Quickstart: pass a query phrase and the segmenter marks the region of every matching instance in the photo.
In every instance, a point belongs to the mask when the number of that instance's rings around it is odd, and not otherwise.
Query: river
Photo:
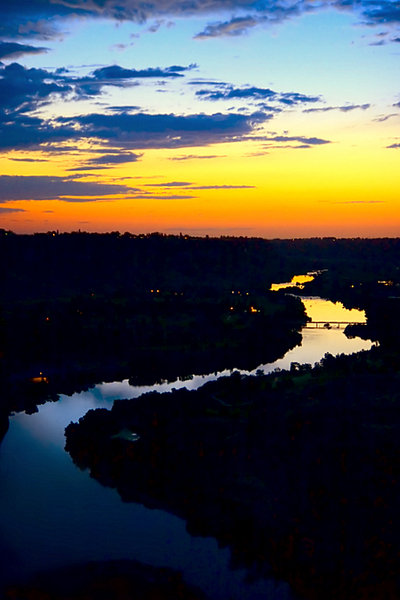
[[[132,398],[151,390],[167,391],[184,386],[195,388],[228,372],[204,376],[198,375],[188,380],[143,387],[130,386],[128,381],[99,384],[88,391],[70,396],[61,395],[59,401],[40,406],[37,414],[18,413],[10,418],[10,428],[0,447],[0,579],[3,583],[20,582],[40,571],[90,561],[117,559],[132,559],[156,566],[167,566],[182,571],[187,582],[197,585],[213,600],[259,600],[263,599],[290,600],[294,597],[288,585],[271,578],[247,584],[245,571],[230,569],[230,552],[227,548],[221,549],[214,538],[193,537],[187,533],[185,521],[161,510],[148,509],[138,504],[124,504],[115,490],[103,487],[75,466],[64,448],[64,429],[72,421],[76,421],[90,409],[100,407],[110,408],[115,398]],[[358,338],[347,339],[341,329],[302,329],[303,343],[289,352],[281,359],[258,368],[266,373],[278,368],[288,368],[292,362],[315,363],[327,353],[350,353],[370,348],[371,343]],[[309,316],[314,320],[363,322],[366,316],[360,311],[347,311],[342,306],[317,298],[303,299]]]

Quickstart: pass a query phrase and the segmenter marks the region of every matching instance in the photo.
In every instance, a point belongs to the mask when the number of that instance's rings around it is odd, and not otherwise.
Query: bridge
[[[332,328],[343,329],[349,325],[355,325],[362,324],[360,325],[366,324],[365,322],[343,321],[308,321],[305,326],[307,328],[326,328],[330,329]]]

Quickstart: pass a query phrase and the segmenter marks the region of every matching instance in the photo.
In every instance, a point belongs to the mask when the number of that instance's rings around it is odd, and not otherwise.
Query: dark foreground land
[[[112,410],[101,409],[90,411],[77,423],[66,428],[67,449],[80,469],[89,468],[92,476],[105,486],[115,487],[124,502],[136,502],[170,511],[186,519],[189,531],[194,534],[215,536],[221,544],[231,546],[234,565],[247,567],[252,576],[276,576],[289,581],[296,592],[308,599],[398,598],[400,591],[400,527],[398,516],[400,497],[400,360],[377,351],[353,357],[327,357],[317,368],[296,368],[291,372],[244,378],[238,374],[207,384],[197,391],[180,390],[169,394],[148,394],[136,400],[115,402]],[[129,440],[129,431],[141,437],[136,441]],[[391,367],[383,366],[384,357]]]
[[[307,240],[203,239],[155,235],[145,236],[84,234],[19,236],[0,234],[1,275],[0,302],[0,399],[6,432],[8,412],[15,410],[35,411],[37,404],[104,380],[129,377],[138,382],[153,383],[158,380],[234,367],[250,369],[276,359],[300,341],[299,329],[306,319],[301,301],[281,292],[269,292],[270,285],[307,271],[324,270],[302,293],[327,297],[367,311],[367,325],[348,328],[348,335],[361,335],[380,343],[369,352],[347,357],[327,357],[316,367],[293,365],[291,371],[244,378],[237,373],[191,392],[182,390],[166,395],[150,394],[135,400],[115,402],[112,411],[94,410],[66,429],[67,449],[76,464],[106,486],[116,487],[122,499],[168,510],[186,519],[192,534],[212,535],[231,548],[233,565],[246,566],[250,577],[276,576],[285,579],[300,596],[314,600],[393,600],[400,597],[400,530],[397,516],[400,499],[400,240]],[[67,594],[51,586],[49,573],[26,588],[8,592],[14,598],[102,598],[98,582],[119,587],[112,598],[197,598],[198,591],[186,588],[177,574],[144,570],[141,594],[130,591],[139,568],[132,564],[89,565],[69,575],[77,586]]]

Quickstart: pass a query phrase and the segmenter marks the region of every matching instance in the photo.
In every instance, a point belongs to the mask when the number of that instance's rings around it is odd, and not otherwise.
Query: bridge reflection
[[[366,324],[366,322],[354,321],[310,321],[306,323],[305,328],[325,328],[330,329],[332,328],[343,329],[350,325]]]

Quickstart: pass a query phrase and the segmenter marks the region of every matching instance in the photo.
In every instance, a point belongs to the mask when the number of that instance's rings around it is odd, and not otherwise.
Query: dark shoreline
[[[265,578],[272,574],[289,582],[296,593],[308,599],[352,600],[356,598],[396,598],[400,588],[400,529],[396,518],[400,493],[400,418],[397,408],[399,402],[400,362],[398,357],[385,356],[379,348],[352,356],[328,357],[316,368],[299,367],[290,372],[254,377],[242,377],[238,374],[209,383],[196,391],[179,390],[169,394],[167,403],[163,395],[152,393],[131,401],[116,401],[111,411],[97,409],[66,428],[67,448],[79,469],[89,468],[91,475],[105,486],[115,487],[124,502],[139,502],[148,507],[166,510],[186,519],[191,535],[212,535],[231,548],[233,563]],[[114,436],[123,428],[139,434],[141,438],[135,442]],[[382,359],[392,360],[392,369],[382,368]]]

